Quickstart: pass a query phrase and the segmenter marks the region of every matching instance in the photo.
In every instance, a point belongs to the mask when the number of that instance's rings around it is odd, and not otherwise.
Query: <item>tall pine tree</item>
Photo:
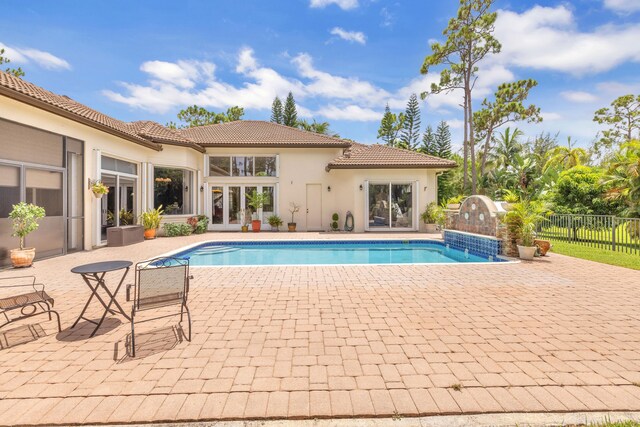
[[[401,133],[399,147],[411,150],[415,150],[417,145],[420,132],[421,123],[420,116],[420,110],[416,94],[412,94],[410,97],[406,108],[404,125]]]
[[[296,105],[294,98],[291,92],[289,92],[285,102],[284,110],[283,115],[283,124],[287,126],[293,127],[297,127],[298,122],[297,118],[297,114]]]
[[[271,119],[270,121],[279,124],[283,124],[284,119],[283,118],[283,106],[281,100],[276,96],[272,104]]]
[[[385,142],[386,145],[391,146],[395,146],[398,138],[398,134],[402,128],[404,123],[404,113],[401,113],[397,116],[393,113],[391,111],[387,103],[385,110],[378,132],[378,138]]]
[[[451,135],[449,127],[446,121],[441,121],[437,127],[434,137],[434,143],[435,149],[433,153],[428,153],[442,158],[449,159],[451,158]],[[450,198],[456,195],[456,192],[452,181],[453,177],[452,176],[453,172],[449,170],[438,176],[438,202],[441,204]]]
[[[423,135],[422,141],[422,145],[416,150],[421,153],[430,155],[437,156],[438,151],[435,138],[435,135],[431,126],[432,125],[428,125]]]

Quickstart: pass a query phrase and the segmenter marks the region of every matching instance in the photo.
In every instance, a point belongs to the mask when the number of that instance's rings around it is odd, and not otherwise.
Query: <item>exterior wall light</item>
[[[359,186],[359,190],[362,191],[363,191],[363,186],[361,183]]]
[[[328,186],[327,189],[328,192],[331,192],[331,186]]]

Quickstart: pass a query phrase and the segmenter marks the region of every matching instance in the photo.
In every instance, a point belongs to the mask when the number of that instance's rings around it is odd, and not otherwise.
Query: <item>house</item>
[[[268,201],[258,214],[264,223],[271,214],[279,214],[285,223],[292,221],[288,209],[292,202],[302,206],[294,218],[299,231],[328,230],[333,212],[339,214],[341,228],[348,210],[354,215],[355,232],[420,230],[419,213],[427,203],[436,199],[438,174],[456,165],[451,161],[381,145],[366,145],[267,122],[249,120],[185,129],[170,129],[152,121],[123,122],[94,110],[63,95],[59,95],[0,71],[0,261],[6,264],[8,250],[18,244],[11,236],[11,221],[7,218],[13,204],[23,200],[45,207],[47,214],[39,229],[27,238],[27,244],[38,248],[39,258],[104,246],[108,227],[135,223],[140,213],[161,204],[165,207],[165,221],[183,222],[190,216],[204,214],[211,218],[209,230],[240,230],[246,205],[245,194],[255,190],[269,193]],[[110,192],[99,200],[88,189],[97,179],[109,186]]]

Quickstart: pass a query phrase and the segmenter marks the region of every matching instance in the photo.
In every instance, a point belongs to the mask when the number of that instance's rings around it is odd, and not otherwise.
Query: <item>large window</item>
[[[154,207],[157,208],[162,205],[166,215],[188,215],[193,214],[192,196],[193,192],[193,172],[188,170],[162,167],[154,167]]]
[[[251,176],[264,177],[273,177],[277,176],[277,156],[273,155],[271,156],[211,156],[209,159],[209,176],[222,176],[245,177]]]
[[[413,183],[369,183],[368,188],[368,229],[403,228],[413,228]]]

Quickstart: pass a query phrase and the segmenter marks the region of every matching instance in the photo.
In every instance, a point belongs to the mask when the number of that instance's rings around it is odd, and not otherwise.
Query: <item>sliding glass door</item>
[[[367,209],[368,215],[367,230],[411,230],[415,228],[414,211],[414,183],[404,183],[369,183],[367,187],[368,191],[367,198]]]

